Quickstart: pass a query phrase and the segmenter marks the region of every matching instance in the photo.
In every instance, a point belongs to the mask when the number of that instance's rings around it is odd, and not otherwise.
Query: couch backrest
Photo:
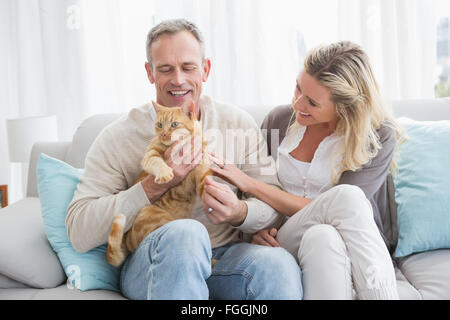
[[[86,155],[90,147],[98,135],[105,127],[125,114],[123,113],[112,113],[108,114],[100,114],[92,116],[83,121],[75,133],[71,144],[64,159],[70,165],[77,168],[84,168]]]
[[[415,120],[424,121],[450,120],[450,98],[441,98],[437,99],[432,99],[402,100],[394,101],[392,105],[393,110],[396,117],[407,117]]]
[[[84,160],[89,149],[92,143],[101,130],[109,124],[120,117],[123,113],[116,113],[112,114],[99,114],[86,119],[78,128],[74,136],[73,140],[66,157],[65,161],[74,166],[80,168],[84,167]],[[443,98],[439,99],[407,100],[394,101],[392,105],[395,117],[408,117],[417,120],[450,120],[450,98]],[[254,112],[260,108],[249,108]],[[258,116],[251,114],[256,118]]]
[[[66,145],[66,154],[61,159],[73,166],[79,168],[83,168],[86,155],[90,147],[97,136],[105,127],[125,114],[121,113],[112,113],[110,114],[99,114],[88,118],[82,122],[75,133],[71,143],[61,143]],[[450,120],[450,98],[443,98],[439,99],[405,100],[394,101],[392,105],[395,117],[408,117],[417,120]],[[27,196],[36,196],[37,192],[35,175],[36,161],[31,161],[29,167],[30,173],[28,179]],[[262,109],[257,107],[252,107],[248,109],[250,113],[254,113]],[[258,114],[253,114],[259,125],[263,118]],[[266,108],[263,109],[270,110]]]

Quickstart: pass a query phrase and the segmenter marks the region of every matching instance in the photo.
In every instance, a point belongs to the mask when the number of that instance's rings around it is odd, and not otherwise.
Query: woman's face
[[[331,100],[332,96],[330,90],[319,83],[317,79],[313,77],[303,70],[300,73],[296,80],[295,97],[293,103],[293,107],[296,112],[296,120],[301,126],[323,125],[333,131],[336,127],[338,119],[334,102]]]

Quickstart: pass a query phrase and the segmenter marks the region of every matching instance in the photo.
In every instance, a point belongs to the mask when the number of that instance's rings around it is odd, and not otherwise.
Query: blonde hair
[[[322,85],[330,90],[339,120],[336,129],[336,134],[344,137],[344,149],[342,162],[339,170],[332,173],[332,180],[336,185],[343,171],[356,171],[375,157],[382,146],[377,131],[381,125],[386,125],[395,129],[398,145],[405,140],[405,135],[403,130],[396,121],[390,109],[383,103],[379,89],[370,65],[368,57],[359,45],[346,41],[326,45],[318,46],[309,52],[304,62],[304,70],[319,81]],[[391,171],[395,172],[396,166],[394,158],[391,164]]]

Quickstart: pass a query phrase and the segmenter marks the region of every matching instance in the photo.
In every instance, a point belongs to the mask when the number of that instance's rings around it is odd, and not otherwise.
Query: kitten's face
[[[179,107],[175,107],[167,108],[160,105],[156,106],[157,115],[155,125],[155,134],[159,136],[160,140],[164,145],[169,146],[173,143],[178,140],[192,135],[194,128],[194,123],[190,118],[188,114]]]

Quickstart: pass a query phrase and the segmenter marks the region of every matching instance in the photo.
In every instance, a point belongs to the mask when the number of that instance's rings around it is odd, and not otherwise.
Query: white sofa
[[[87,151],[95,138],[106,125],[118,118],[122,114],[102,114],[86,119],[76,131],[72,142],[38,143],[33,147],[29,169],[26,198],[0,210],[0,299],[125,299],[121,294],[112,291],[100,290],[81,292],[66,285],[66,277],[62,268],[45,235],[40,210],[35,171],[39,154],[43,153],[62,160],[75,167],[82,168]],[[450,249],[441,249],[412,255],[394,260],[400,299],[450,299]],[[397,117],[404,116],[419,120],[450,120],[450,98],[443,99],[398,101],[393,103],[394,112]],[[389,221],[384,222],[386,231],[395,237],[396,218],[394,214]],[[248,108],[258,122],[262,120],[257,108]],[[389,193],[393,196],[393,187],[391,183]]]

